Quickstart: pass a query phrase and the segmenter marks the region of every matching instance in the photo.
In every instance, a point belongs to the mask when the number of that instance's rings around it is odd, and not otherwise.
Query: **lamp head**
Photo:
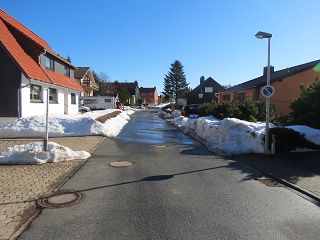
[[[260,31],[254,36],[260,39],[269,38],[273,37],[272,36],[272,34]]]

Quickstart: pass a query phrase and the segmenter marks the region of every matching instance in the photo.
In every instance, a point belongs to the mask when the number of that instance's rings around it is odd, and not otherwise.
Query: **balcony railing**
[[[90,88],[94,90],[98,90],[99,89],[99,85],[96,83],[92,81],[88,80],[83,80],[82,82],[82,86],[86,88]]]

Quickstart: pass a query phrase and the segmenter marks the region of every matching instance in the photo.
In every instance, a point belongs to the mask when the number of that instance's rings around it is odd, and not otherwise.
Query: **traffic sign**
[[[266,98],[268,98],[272,97],[275,92],[274,86],[273,88],[271,85],[268,85],[264,86],[261,90],[261,94]]]

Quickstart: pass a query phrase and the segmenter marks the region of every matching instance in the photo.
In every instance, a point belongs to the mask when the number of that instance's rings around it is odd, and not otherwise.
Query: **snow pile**
[[[168,102],[170,103],[163,103],[156,106],[158,108],[162,108],[172,104],[173,103]]]
[[[182,116],[181,115],[181,111],[179,110],[174,110],[171,114],[172,117],[175,118]]]
[[[309,141],[317,145],[320,145],[320,131],[319,129],[315,129],[307,126],[301,125],[294,125],[292,126],[288,126],[285,128],[289,128],[295,131],[300,133],[302,135]]]
[[[135,112],[130,109],[122,112],[115,117],[108,120],[104,123],[95,120],[97,117],[105,115],[114,111],[120,111],[113,109],[106,110],[89,112],[82,114],[72,115],[58,115],[49,117],[49,137],[78,136],[103,135],[109,137],[113,137],[117,136],[123,127],[128,121],[130,119],[129,115]],[[34,116],[25,118],[21,118],[8,123],[0,124],[0,137],[6,138],[7,137],[35,137],[44,136],[45,132],[45,115],[41,116]]]
[[[213,117],[202,117],[194,119],[183,117],[179,117],[172,120],[172,123],[178,127],[182,128],[184,132],[193,136],[201,141],[210,149],[221,153],[230,154],[251,153],[249,152],[260,153],[264,153],[264,144],[263,140],[265,128],[265,123],[254,123],[232,118],[226,118],[222,120],[219,120]]]
[[[20,145],[15,145],[17,146],[7,148],[5,151],[0,152],[0,164],[40,164],[57,162],[69,160],[82,159],[86,159],[90,157],[90,153],[83,151],[74,151],[67,147],[58,144],[53,142],[48,142],[48,151],[46,152],[43,151],[43,142],[35,142],[30,144]]]

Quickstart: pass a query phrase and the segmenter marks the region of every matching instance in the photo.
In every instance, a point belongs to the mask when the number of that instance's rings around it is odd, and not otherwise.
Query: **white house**
[[[0,117],[9,119],[14,118],[45,114],[47,97],[47,91],[49,88],[49,114],[74,114],[78,113],[79,97],[83,89],[80,84],[74,77],[74,70],[77,68],[71,64],[70,60],[65,59],[51,49],[49,45],[41,38],[16,20],[0,9],[0,80],[2,88],[2,94],[0,94]]]

